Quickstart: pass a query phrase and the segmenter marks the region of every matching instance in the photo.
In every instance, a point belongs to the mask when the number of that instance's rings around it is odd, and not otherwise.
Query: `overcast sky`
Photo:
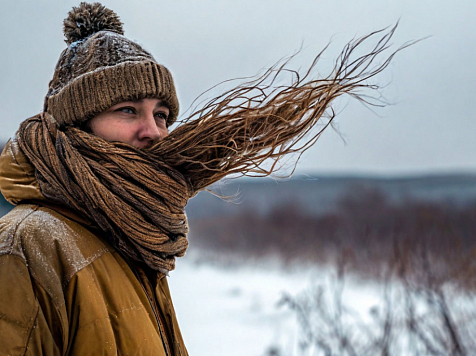
[[[153,54],[157,61],[168,67],[174,75],[183,113],[195,97],[213,85],[227,79],[253,75],[285,56],[292,54],[303,44],[304,48],[291,64],[295,68],[306,68],[317,53],[331,40],[331,46],[323,57],[322,70],[324,74],[346,42],[352,39],[401,21],[393,40],[395,48],[408,41],[431,36],[427,39],[399,53],[384,74],[374,80],[381,84],[389,84],[382,93],[394,104],[373,112],[349,99],[343,98],[334,104],[339,111],[336,122],[342,137],[330,129],[302,159],[298,171],[302,173],[347,173],[388,175],[467,172],[476,173],[476,103],[475,97],[476,73],[476,1],[410,0],[291,0],[228,0],[156,0],[142,1],[137,5],[128,0],[109,0],[102,3],[118,13],[124,23],[125,35],[141,44]],[[61,51],[65,48],[61,24],[72,6],[78,5],[80,1],[58,0],[41,1],[21,0],[1,0],[0,25],[0,93],[2,101],[0,140],[6,140],[13,135],[21,121],[41,111],[48,84]]]

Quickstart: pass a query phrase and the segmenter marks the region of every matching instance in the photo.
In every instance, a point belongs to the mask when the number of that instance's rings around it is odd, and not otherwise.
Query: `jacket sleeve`
[[[32,282],[26,263],[20,256],[9,254],[0,255],[0,349],[3,355],[61,355],[57,344],[58,336],[53,335],[56,328],[51,323],[51,313],[54,309],[51,304],[48,306],[47,294]]]

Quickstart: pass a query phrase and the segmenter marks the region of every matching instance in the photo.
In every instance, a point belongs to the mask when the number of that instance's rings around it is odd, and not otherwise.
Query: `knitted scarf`
[[[189,184],[184,176],[157,157],[125,144],[109,142],[75,127],[68,127],[60,131],[53,117],[45,112],[22,123],[17,134],[17,139],[22,149],[36,169],[36,177],[43,195],[50,200],[67,206],[94,221],[112,239],[112,243],[122,252],[135,260],[142,261],[157,270],[168,271],[174,269],[174,257],[184,255],[188,245],[186,237],[188,229],[184,208],[190,196]]]
[[[134,260],[142,261],[155,270],[167,271],[174,270],[174,257],[183,256],[188,246],[187,235],[188,227],[184,209],[189,198],[227,175],[267,176],[280,169],[280,158],[291,153],[297,153],[294,164],[298,161],[300,155],[315,142],[334,117],[331,102],[345,93],[371,105],[381,105],[379,99],[371,100],[364,90],[377,90],[378,86],[369,84],[367,80],[382,71],[389,63],[394,54],[410,44],[402,46],[375,66],[376,57],[386,49],[395,27],[382,36],[370,52],[354,60],[349,59],[359,45],[380,32],[376,32],[347,44],[336,62],[333,72],[324,79],[310,79],[312,71],[319,58],[320,53],[303,76],[286,68],[287,61],[281,62],[264,73],[261,77],[240,85],[211,100],[194,113],[169,135],[150,149],[141,150],[122,143],[109,142],[73,126],[60,127],[51,115],[42,113],[23,122],[17,134],[18,143],[36,169],[36,176],[44,197],[65,205],[91,219],[109,236],[114,246]],[[289,72],[294,73],[291,85],[279,85],[283,76]],[[323,124],[316,129],[319,120]]]

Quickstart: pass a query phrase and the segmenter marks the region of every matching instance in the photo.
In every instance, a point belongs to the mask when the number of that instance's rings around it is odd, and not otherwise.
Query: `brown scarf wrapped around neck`
[[[45,112],[23,122],[17,134],[18,143],[35,168],[42,193],[49,199],[68,206],[94,221],[111,239],[115,247],[134,260],[142,261],[155,270],[168,271],[173,270],[175,257],[183,256],[188,246],[187,235],[188,227],[184,210],[189,198],[227,175],[267,176],[279,169],[279,159],[289,153],[301,154],[315,142],[335,116],[330,104],[336,98],[346,93],[370,105],[382,105],[378,99],[371,100],[366,91],[378,90],[378,86],[365,82],[386,68],[394,54],[410,44],[401,47],[375,66],[376,57],[386,49],[396,27],[381,37],[370,53],[353,60],[351,55],[359,45],[382,32],[376,32],[347,44],[337,61],[333,72],[325,79],[308,79],[320,55],[315,60],[303,78],[296,71],[292,84],[284,86],[276,85],[283,73],[289,73],[285,62],[270,69],[260,77],[248,83],[242,84],[210,101],[190,116],[185,122],[152,148],[141,150],[122,143],[109,142],[75,127],[59,127],[55,119]],[[318,130],[314,128],[322,118],[327,119]]]
[[[186,237],[188,229],[184,208],[191,194],[188,182],[184,176],[159,159],[129,145],[118,143],[112,143],[74,127],[59,129],[53,117],[45,112],[23,122],[17,134],[17,140],[35,168],[41,191],[46,198],[65,205],[84,215],[93,221],[112,238],[112,243],[120,250],[133,259],[142,261],[157,270],[169,271],[174,269],[174,257],[184,255],[188,245]]]

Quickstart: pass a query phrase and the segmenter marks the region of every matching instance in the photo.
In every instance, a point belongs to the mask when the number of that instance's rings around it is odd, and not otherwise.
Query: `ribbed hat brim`
[[[129,61],[112,66],[102,67],[77,77],[71,81],[56,94],[51,96],[47,99],[47,112],[51,114],[60,125],[78,125],[90,119],[100,113],[121,102],[146,98],[157,98],[163,100],[168,107],[170,112],[167,124],[170,126],[177,118],[179,110],[179,105],[171,73],[163,66],[151,61]]]

